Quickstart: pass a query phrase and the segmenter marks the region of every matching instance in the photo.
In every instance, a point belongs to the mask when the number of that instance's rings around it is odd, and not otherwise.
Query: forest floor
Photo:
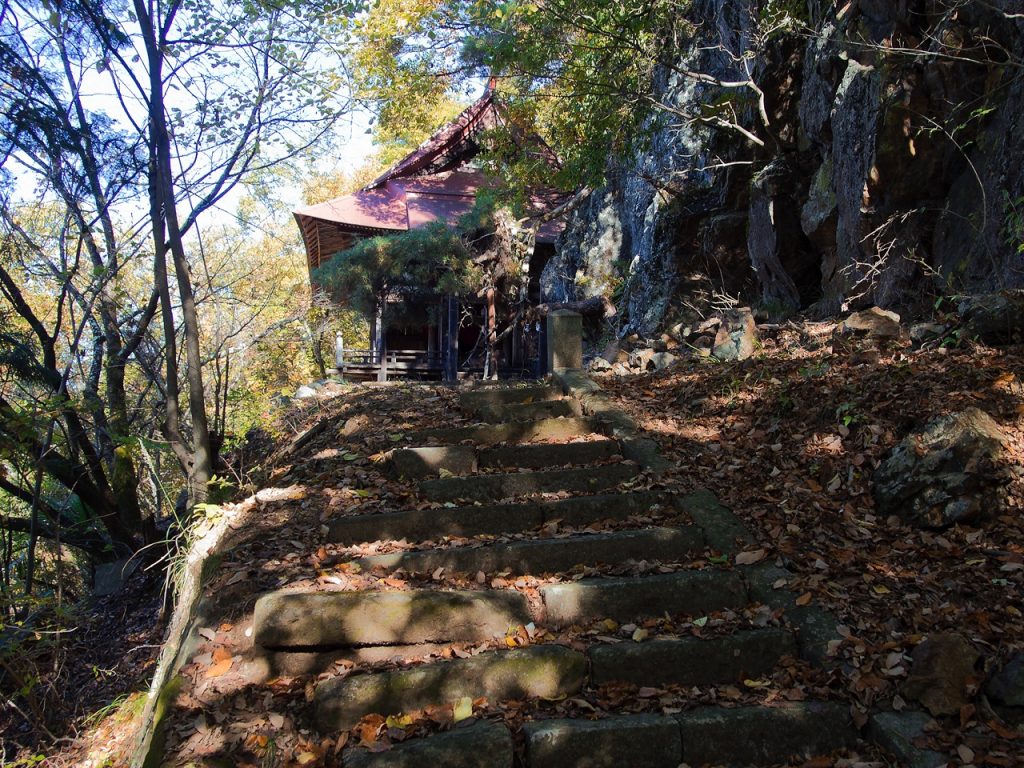
[[[693,359],[654,374],[596,379],[656,441],[673,466],[664,476],[646,478],[649,487],[683,493],[707,487],[748,524],[759,544],[752,557],[786,566],[795,576],[785,587],[822,604],[839,618],[843,640],[832,649],[846,671],[829,674],[795,663],[749,691],[726,686],[688,693],[700,701],[800,700],[810,695],[848,700],[856,713],[908,706],[902,691],[912,649],[926,636],[949,629],[963,634],[982,654],[975,694],[990,671],[1024,647],[1024,603],[1024,485],[1016,479],[1004,515],[940,532],[917,530],[873,513],[871,470],[900,439],[935,416],[973,406],[988,412],[1010,435],[1009,462],[1020,464],[1024,447],[1024,352],[1022,348],[894,350],[872,363],[856,364],[805,332],[782,330],[749,361],[725,364]],[[222,617],[201,632],[205,643],[186,668],[169,727],[169,759],[173,765],[335,765],[339,749],[353,738],[378,749],[440,723],[366,722],[339,737],[322,739],[305,727],[313,680],[299,675],[256,683],[245,652],[254,598],[264,590],[303,584],[333,589],[401,589],[419,582],[348,571],[339,562],[377,548],[323,544],[322,525],[337,516],[417,506],[414,484],[389,479],[379,471],[380,459],[414,429],[459,423],[455,390],[446,386],[402,384],[362,387],[300,406],[281,417],[278,441],[257,458],[251,472],[264,486],[287,490],[248,507],[232,524],[237,537],[206,593]],[[84,712],[132,693],[151,670],[159,589],[150,578],[148,595],[121,601],[124,619],[115,621],[116,597],[92,622],[105,630],[65,663],[84,671],[105,670]],[[950,755],[950,764],[1016,765],[1018,730],[999,719],[979,694],[959,714],[934,727],[925,745]],[[122,765],[129,740],[123,707],[107,716],[51,724],[55,734],[73,736],[51,752],[51,765]],[[620,692],[622,701],[578,700],[543,705],[562,715],[619,707],[630,696],[640,710],[689,705],[654,692]],[[672,630],[705,635],[765,618],[732,615]],[[431,575],[433,586],[471,588],[474,582],[500,583],[507,574]],[[316,436],[290,457],[281,450],[295,434],[316,424]],[[529,709],[496,713],[479,701],[477,713],[513,721],[537,714]],[[581,645],[600,627],[546,640]],[[531,595],[542,582],[532,576],[509,585]],[[448,657],[480,652],[457,644],[441,652]],[[401,664],[401,659],[374,661],[376,667]],[[878,758],[850,755],[847,765]],[[579,577],[569,572],[546,580]]]

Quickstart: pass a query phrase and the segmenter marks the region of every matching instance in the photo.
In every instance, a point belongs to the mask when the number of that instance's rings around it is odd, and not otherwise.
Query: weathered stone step
[[[323,733],[349,728],[368,713],[388,715],[456,701],[464,697],[485,697],[492,701],[508,699],[553,698],[574,694],[584,686],[587,668],[584,655],[561,646],[541,645],[516,650],[487,653],[475,657],[400,670],[333,678],[318,684],[314,697],[315,718],[318,729]]]
[[[437,477],[442,470],[454,475],[465,475],[476,471],[478,467],[477,452],[472,446],[454,445],[450,446],[428,446],[412,448],[402,448],[393,450],[387,467],[393,475],[413,479]]]
[[[495,447],[480,451],[478,455],[478,465],[480,469],[503,468],[541,469],[576,464],[588,464],[607,459],[620,454],[620,446],[617,440],[601,439],[591,441],[560,444],[543,444]]]
[[[460,407],[468,413],[475,413],[479,408],[505,404],[537,402],[562,399],[562,389],[543,384],[518,387],[487,387],[461,392],[459,396]]]
[[[795,758],[801,761],[817,756],[825,756],[839,749],[856,747],[857,730],[851,718],[849,705],[837,702],[807,702],[771,707],[743,707],[735,708],[701,707],[675,716],[680,725],[683,751],[682,762],[691,765],[716,764],[738,765],[775,764]]]
[[[430,446],[394,449],[391,453],[387,468],[396,476],[417,479],[437,477],[442,471],[451,475],[461,476],[473,473],[479,468],[548,468],[574,464],[587,464],[603,460],[620,454],[620,444],[616,440],[603,439],[583,442],[564,444],[511,445],[485,449],[478,452],[473,446],[463,445]]]
[[[484,406],[477,409],[475,417],[482,421],[492,423],[525,421],[548,418],[580,416],[582,412],[579,402],[574,399],[559,399],[527,403],[514,403]]]
[[[589,417],[577,417],[575,418],[546,418],[532,421],[477,425],[462,427],[429,429],[410,433],[409,438],[416,444],[435,442],[450,444],[471,441],[478,445],[490,445],[503,442],[522,443],[539,440],[562,440],[586,434],[603,433],[604,421]]]
[[[443,502],[461,500],[482,502],[547,493],[567,492],[572,493],[594,493],[612,488],[635,477],[639,471],[637,465],[625,462],[595,467],[444,478],[421,481],[419,487],[422,494],[427,500]]]
[[[467,727],[414,739],[396,744],[389,751],[375,753],[362,749],[354,748],[345,753],[344,768],[429,768],[435,766],[449,768],[513,768],[514,746],[508,729],[501,723],[482,721]]]
[[[703,539],[699,530],[694,527],[673,528],[657,527],[653,528],[578,535],[573,537],[541,539],[492,544],[487,546],[397,552],[366,557],[353,561],[366,570],[380,567],[424,573],[443,568],[449,572],[512,571],[518,574],[567,571],[576,565],[616,564],[631,559],[654,559],[668,561],[683,559],[688,553],[703,549]]]
[[[571,583],[547,585],[540,590],[544,602],[546,624],[557,627],[590,622],[604,617],[626,622],[644,616],[659,616],[665,613],[698,616],[717,610],[743,607],[748,601],[746,587],[738,574],[732,571],[705,570],[680,572],[655,576],[600,579],[586,579]]]
[[[528,722],[523,727],[526,743],[526,765],[530,768],[619,768],[624,765],[633,768],[677,768],[681,762],[682,748],[679,724],[673,718],[654,715],[624,715],[593,721],[578,719],[562,719]]]
[[[592,646],[589,651],[592,685],[600,685],[612,682],[622,682],[645,686],[676,684],[688,686],[724,683],[741,683],[743,679],[756,678],[769,673],[784,655],[796,656],[796,641],[790,633],[777,629],[757,629],[709,639],[693,638],[655,640],[639,643],[630,642]]]
[[[254,621],[254,643],[266,648],[306,648],[484,640],[505,634],[510,625],[524,624],[530,621],[525,597],[515,592],[477,592],[408,591],[400,592],[274,592],[261,596],[256,603]]]
[[[338,518],[329,524],[328,541],[353,544],[382,540],[399,540],[420,541],[449,536],[471,537],[483,534],[497,535],[530,531],[550,521],[559,520],[563,526],[580,527],[605,519],[622,520],[634,514],[646,513],[654,506],[665,502],[665,497],[657,492],[644,491],[630,493],[581,496],[551,501],[535,501],[519,504],[434,508]]]

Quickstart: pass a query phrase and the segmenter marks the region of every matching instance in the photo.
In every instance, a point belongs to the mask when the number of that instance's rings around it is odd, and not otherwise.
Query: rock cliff
[[[689,13],[694,31],[657,74],[652,90],[661,107],[631,156],[611,159],[605,184],[574,212],[542,282],[548,299],[561,301],[613,295],[619,308],[620,334],[652,332],[676,308],[704,308],[740,300],[775,318],[800,309],[820,315],[871,304],[908,310],[937,295],[1024,286],[1024,19],[1015,0],[856,0],[837,4],[821,0],[693,0]]]

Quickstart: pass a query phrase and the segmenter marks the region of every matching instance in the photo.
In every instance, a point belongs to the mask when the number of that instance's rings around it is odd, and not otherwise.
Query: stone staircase
[[[468,700],[492,703],[559,701],[609,686],[631,691],[668,686],[738,685],[770,674],[785,656],[821,662],[835,626],[819,608],[796,605],[790,593],[772,588],[786,572],[770,566],[726,567],[722,564],[750,539],[740,521],[705,491],[682,497],[645,489],[650,471],[623,457],[623,445],[605,418],[582,415],[580,401],[551,386],[473,388],[461,394],[461,408],[483,424],[417,433],[413,447],[393,451],[390,471],[418,480],[421,498],[444,506],[342,518],[329,524],[328,539],[344,546],[393,540],[409,548],[352,558],[348,567],[385,574],[469,574],[477,588],[450,588],[440,585],[367,592],[271,592],[258,599],[254,620],[254,643],[277,670],[321,673],[336,669],[339,658],[361,663],[401,654],[427,660],[412,666],[339,672],[318,682],[311,702],[316,728],[324,735],[353,727],[367,714],[396,715]],[[345,766],[525,766],[529,768],[628,766],[676,768],[681,764],[767,764],[825,754],[856,744],[858,735],[844,703],[820,701],[769,707],[684,706],[669,714],[613,714],[601,719],[552,717],[530,720],[515,734],[500,719],[463,720],[458,728],[407,741],[382,754],[349,746]],[[560,630],[602,622],[611,628],[661,617],[704,617],[716,611],[740,611],[758,603],[786,611],[788,625],[745,629],[714,637],[601,636],[580,645],[555,642]],[[497,640],[514,640],[468,657],[435,658],[450,644]],[[513,588],[517,577],[569,572],[572,578],[542,584],[533,594]],[[641,575],[621,575],[628,561],[657,561],[670,567],[645,569]],[[515,648],[527,636],[541,640]],[[479,578],[497,572],[508,579]]]

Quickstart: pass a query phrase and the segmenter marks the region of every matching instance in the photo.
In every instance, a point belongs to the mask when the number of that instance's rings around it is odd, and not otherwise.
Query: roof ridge
[[[425,167],[449,148],[465,137],[488,109],[493,106],[495,93],[492,88],[487,88],[482,96],[453,119],[440,128],[418,147],[400,161],[364,187],[360,191],[369,191],[399,177],[413,174]]]

